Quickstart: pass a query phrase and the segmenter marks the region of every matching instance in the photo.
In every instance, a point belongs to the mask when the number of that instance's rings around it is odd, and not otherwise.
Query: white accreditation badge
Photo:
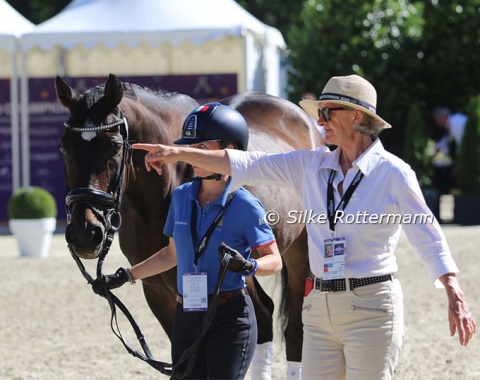
[[[335,238],[331,239],[324,239],[324,268],[323,279],[328,280],[345,278],[345,266],[346,246],[346,242],[345,238]]]
[[[207,274],[206,272],[198,272],[194,273],[183,273],[183,311],[208,311],[208,297]]]

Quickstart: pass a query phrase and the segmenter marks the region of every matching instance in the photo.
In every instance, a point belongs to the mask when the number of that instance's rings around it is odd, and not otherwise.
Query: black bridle
[[[109,289],[105,289],[103,296],[107,299],[111,310],[111,328],[113,332],[131,355],[144,361],[163,374],[179,379],[190,375],[195,361],[198,348],[202,338],[212,322],[218,302],[218,295],[226,273],[230,255],[224,255],[219,270],[217,282],[210,307],[201,324],[194,344],[183,353],[175,367],[171,364],[159,361],[154,358],[141,330],[132,315],[127,308]],[[67,223],[70,223],[72,216],[72,209],[75,204],[82,203],[87,204],[104,226],[106,234],[98,260],[96,274],[98,279],[103,277],[102,269],[104,260],[110,249],[115,233],[120,228],[121,220],[120,207],[123,193],[126,174],[126,166],[130,164],[133,150],[129,141],[128,121],[120,111],[121,118],[111,123],[79,128],[70,126],[68,122],[64,123],[65,127],[76,132],[100,132],[109,130],[120,125],[120,130],[123,137],[123,153],[119,176],[115,188],[110,192],[88,188],[74,188],[66,193],[66,203]],[[122,334],[118,325],[116,306],[121,310],[130,323],[142,348],[143,353],[135,349],[130,345]],[[74,252],[73,248],[68,243],[68,248],[80,271],[91,286],[95,280],[88,272],[78,256]],[[178,367],[185,362],[187,363],[182,375],[178,374]],[[101,205],[107,211],[102,212],[91,205],[94,204]]]
[[[121,226],[121,218],[120,209],[127,170],[126,166],[130,164],[132,155],[132,148],[129,140],[128,121],[121,113],[121,118],[111,123],[79,128],[71,126],[68,122],[64,123],[65,127],[73,131],[81,133],[86,132],[99,132],[106,131],[119,126],[123,139],[123,151],[120,171],[115,188],[110,192],[88,188],[74,188],[66,193],[66,203],[67,223],[71,222],[73,205],[80,203],[87,204],[105,227],[106,236],[102,244],[102,250],[98,258],[96,275],[98,279],[103,277],[102,269],[104,260],[110,249],[115,234]],[[111,328],[113,332],[121,341],[129,353],[146,362],[164,374],[171,375],[172,364],[156,361],[153,356],[137,323],[125,305],[110,291],[110,290],[106,289],[104,295],[108,302],[111,310]],[[130,346],[122,334],[118,325],[116,306],[120,309],[129,321],[143,350],[143,354]],[[73,248],[68,243],[68,248],[80,271],[89,284],[93,284],[94,279],[88,272],[78,256],[74,252]],[[91,205],[99,205],[103,206],[103,212]]]
[[[121,227],[121,220],[120,207],[122,199],[124,183],[126,174],[126,166],[130,164],[133,150],[129,141],[129,133],[127,120],[120,111],[120,118],[109,124],[101,124],[98,126],[89,125],[81,128],[71,126],[68,122],[64,123],[65,127],[75,132],[101,132],[110,130],[118,126],[120,127],[120,132],[123,138],[123,147],[121,164],[119,174],[115,188],[110,192],[89,188],[74,188],[67,192],[66,197],[66,204],[67,224],[71,223],[72,213],[72,209],[75,204],[82,203],[88,204],[97,219],[101,221],[105,229],[105,239],[102,244],[102,251],[99,257],[97,268],[97,277],[101,278],[103,262],[111,246],[115,232]],[[69,243],[68,247],[73,257],[84,275],[84,277],[86,272],[77,255],[75,255],[72,248]],[[101,204],[104,208],[103,212],[91,205],[94,204]]]
[[[123,151],[120,171],[115,188],[110,192],[88,188],[75,188],[70,190],[66,196],[66,202],[67,224],[71,219],[73,205],[77,203],[100,204],[106,208],[107,212],[103,215],[96,209],[92,207],[100,217],[108,233],[109,231],[115,232],[120,228],[121,222],[120,207],[122,199],[124,182],[126,174],[126,166],[130,164],[133,150],[129,141],[129,132],[127,119],[121,113],[121,118],[109,124],[102,124],[98,126],[91,126],[80,128],[70,126],[68,122],[64,123],[65,127],[73,131],[81,133],[86,132],[97,132],[106,131],[118,126],[120,126],[120,132],[123,138]]]

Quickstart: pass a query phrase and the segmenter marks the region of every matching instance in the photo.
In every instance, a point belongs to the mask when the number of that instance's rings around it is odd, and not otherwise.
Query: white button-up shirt
[[[230,161],[234,186],[267,184],[291,188],[298,191],[304,209],[302,213],[294,212],[289,216],[289,222],[305,221],[308,234],[308,242],[310,269],[316,277],[322,277],[324,265],[324,240],[334,237],[346,239],[345,276],[349,278],[369,277],[395,273],[398,267],[394,253],[403,227],[410,243],[416,250],[427,267],[432,281],[444,274],[458,271],[442,230],[439,224],[426,204],[415,174],[408,164],[385,150],[378,138],[355,162],[344,178],[339,162],[340,148],[332,152],[326,147],[320,147],[314,150],[303,150],[269,155],[259,152],[244,152],[237,150],[227,150]],[[342,180],[344,193],[359,170],[365,175],[349,200],[343,214],[338,214],[334,233],[329,228],[327,209],[327,192],[328,180],[331,170],[337,172],[333,182],[335,208],[339,204],[341,197],[337,187]]]

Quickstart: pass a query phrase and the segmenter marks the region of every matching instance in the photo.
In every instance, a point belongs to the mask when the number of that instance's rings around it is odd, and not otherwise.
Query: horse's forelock
[[[79,127],[83,125],[88,121],[96,123],[102,123],[110,113],[117,113],[114,108],[112,108],[104,98],[105,93],[103,85],[98,85],[85,91],[85,93],[75,102],[75,106],[73,107],[73,111],[70,116],[70,121],[72,125]]]
[[[82,99],[87,109],[91,108],[94,104],[96,104],[103,97],[104,93],[104,88],[99,86],[96,86],[86,91]]]

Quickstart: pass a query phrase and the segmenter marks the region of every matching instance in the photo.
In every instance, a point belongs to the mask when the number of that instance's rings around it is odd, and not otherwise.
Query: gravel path
[[[0,379],[39,379],[44,380],[95,379],[140,379],[144,380],[166,378],[145,363],[127,353],[121,343],[110,330],[110,311],[106,302],[94,294],[87,285],[69,254],[62,234],[54,234],[49,258],[20,258],[14,237],[5,233],[0,239],[0,264],[2,271],[0,277]],[[477,335],[467,348],[460,346],[456,337],[450,338],[447,319],[446,298],[443,290],[435,289],[429,280],[425,268],[403,235],[397,253],[400,269],[398,275],[403,285],[406,301],[406,338],[397,371],[396,379],[406,380],[451,379],[471,380],[480,378],[480,341]],[[467,227],[445,226],[444,230],[460,269],[460,282],[473,313],[480,323],[480,288],[478,284],[480,265],[480,226]],[[116,291],[116,295],[126,304],[139,324],[156,359],[170,363],[170,345],[164,333],[148,309],[140,286],[124,286]],[[273,379],[283,379],[286,367],[282,341],[278,332],[276,336]],[[127,264],[115,240],[103,269],[109,273]],[[133,345],[136,340],[126,321],[121,321],[121,329]],[[274,279],[267,279],[263,282],[268,289],[273,289]],[[94,263],[87,263],[90,272],[94,273]]]

